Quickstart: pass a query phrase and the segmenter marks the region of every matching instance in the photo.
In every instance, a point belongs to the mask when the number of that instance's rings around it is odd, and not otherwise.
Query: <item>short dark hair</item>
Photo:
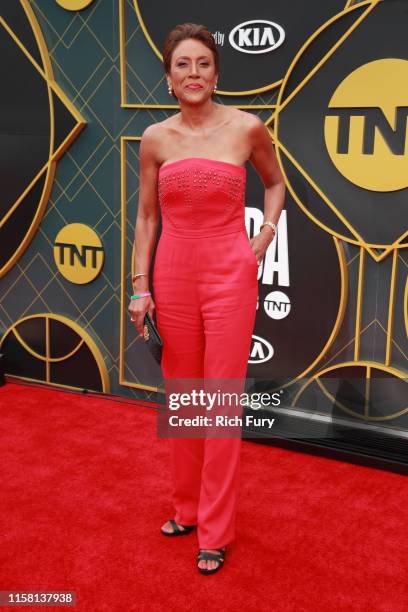
[[[164,44],[163,51],[163,63],[166,74],[170,73],[172,55],[177,45],[183,40],[192,38],[201,41],[213,54],[216,74],[219,74],[219,52],[213,36],[206,26],[200,24],[190,23],[184,23],[176,26],[167,34]],[[173,91],[173,96],[176,97],[174,93]]]

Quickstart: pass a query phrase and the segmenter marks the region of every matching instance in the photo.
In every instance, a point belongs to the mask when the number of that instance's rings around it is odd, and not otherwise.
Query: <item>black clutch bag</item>
[[[153,321],[147,312],[146,313],[144,319],[144,326],[143,330],[144,334],[144,339],[148,348],[152,355],[160,366],[162,357],[162,349],[163,343],[158,331]]]

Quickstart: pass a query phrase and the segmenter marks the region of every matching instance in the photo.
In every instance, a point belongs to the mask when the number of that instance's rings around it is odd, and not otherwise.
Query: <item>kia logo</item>
[[[273,22],[265,20],[249,20],[238,25],[229,33],[229,41],[232,47],[241,52],[253,54],[265,53],[274,50],[282,44],[285,38],[285,32],[281,26]]]
[[[274,353],[274,350],[272,346],[268,341],[261,337],[253,334],[252,337],[252,344],[248,361],[248,363],[257,364],[262,363],[271,359]]]

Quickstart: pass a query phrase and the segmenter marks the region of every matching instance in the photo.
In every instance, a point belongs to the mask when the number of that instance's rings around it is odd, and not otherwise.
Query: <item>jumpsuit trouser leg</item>
[[[218,380],[224,388],[229,387],[235,391],[244,390],[248,357],[255,318],[258,293],[257,276],[258,267],[245,230],[220,235],[191,238],[162,234],[156,258],[159,262],[154,278],[157,327],[163,339],[162,370],[164,379],[179,378],[200,378]],[[235,538],[235,524],[240,478],[241,431],[227,437],[170,438],[170,446],[175,517],[177,523],[186,525],[198,523],[197,535],[200,548],[221,548]]]

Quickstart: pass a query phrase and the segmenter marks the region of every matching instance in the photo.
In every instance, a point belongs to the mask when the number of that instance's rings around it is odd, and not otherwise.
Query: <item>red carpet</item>
[[[0,590],[71,590],[77,593],[76,608],[9,607],[0,610],[76,610],[80,612],[125,612],[147,610],[208,610],[329,611],[400,612],[408,610],[407,581],[408,559],[408,496],[406,476],[248,442],[243,442],[241,499],[237,518],[238,538],[228,548],[224,569],[212,576],[203,576],[196,571],[197,534],[175,539],[162,537],[158,528],[172,515],[168,474],[168,440],[156,439],[156,418],[154,409],[105,399],[9,383],[0,389],[2,483],[1,508]]]

